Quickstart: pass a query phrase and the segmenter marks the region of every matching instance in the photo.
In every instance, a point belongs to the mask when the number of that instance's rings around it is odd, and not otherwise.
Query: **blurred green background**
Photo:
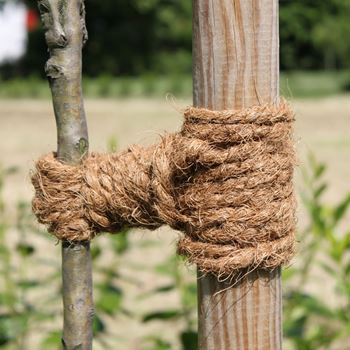
[[[282,0],[280,4],[281,92],[293,105],[296,112],[296,143],[299,155],[299,166],[296,172],[296,187],[299,200],[298,219],[299,254],[290,266],[284,269],[284,348],[288,350],[346,350],[350,348],[350,166],[350,94],[350,0]],[[56,133],[49,88],[45,78],[43,67],[48,56],[41,25],[28,32],[26,53],[20,60],[0,64],[0,349],[59,349],[62,318],[60,268],[60,250],[56,243],[34,219],[30,209],[32,190],[28,173],[39,156],[56,148]],[[147,144],[156,140],[164,130],[170,132],[179,128],[182,121],[177,109],[191,103],[192,86],[191,73],[191,0],[86,0],[89,40],[84,50],[84,77],[83,84],[92,150],[111,151],[122,149],[133,143]],[[115,235],[103,235],[92,242],[94,265],[94,290],[96,305],[94,349],[177,350],[196,350],[196,288],[195,271],[175,255],[176,233],[165,227],[152,233],[136,230]],[[27,7],[37,13],[35,1],[25,1]],[[169,102],[166,93],[170,93],[177,98]],[[0,11],[6,1],[0,0]]]
[[[89,39],[84,50],[84,58],[85,92],[87,96],[99,97],[139,95],[160,95],[164,93],[164,88],[183,95],[189,95],[191,91],[191,9],[192,5],[190,0],[104,0],[103,2],[95,0],[86,0],[87,20]],[[346,0],[319,1],[315,0],[280,0],[280,59],[282,74],[282,90],[285,94],[299,97],[308,96],[320,96],[350,90],[350,41],[345,39],[350,35],[349,19],[350,13],[350,2]],[[22,58],[14,63],[3,63],[0,67],[0,76],[3,82],[0,95],[10,97],[22,96],[39,97],[49,96],[44,80],[44,65],[48,55],[41,25],[29,32],[26,53]],[[37,12],[36,0],[25,0],[26,6]]]

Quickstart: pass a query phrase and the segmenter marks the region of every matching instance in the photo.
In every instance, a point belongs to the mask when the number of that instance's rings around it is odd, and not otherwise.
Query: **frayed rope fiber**
[[[257,106],[240,110],[213,111],[201,108],[189,107],[184,112],[184,124],[180,132],[163,136],[158,144],[148,147],[133,146],[121,153],[103,154],[89,154],[79,166],[64,165],[56,159],[53,153],[38,159],[32,179],[35,190],[33,210],[39,221],[44,224],[59,240],[80,241],[90,240],[100,232],[117,232],[125,228],[136,227],[155,229],[165,224],[184,233],[178,244],[178,253],[187,256],[189,261],[197,264],[200,270],[218,275],[232,275],[236,269],[257,267],[271,269],[288,262],[295,252],[295,199],[293,191],[293,172],[295,161],[292,130],[294,115],[286,101],[277,106],[271,105]]]

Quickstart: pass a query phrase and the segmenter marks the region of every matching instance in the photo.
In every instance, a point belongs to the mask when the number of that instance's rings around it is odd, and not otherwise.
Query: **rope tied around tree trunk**
[[[178,253],[187,256],[189,261],[197,264],[200,270],[218,275],[232,275],[236,269],[257,267],[271,269],[288,262],[295,252],[295,199],[293,189],[293,171],[295,163],[292,129],[294,115],[288,104],[284,101],[278,106],[268,104],[239,110],[212,111],[207,109],[190,107],[184,111],[184,123],[180,132],[163,136],[158,144],[149,147],[133,146],[121,153],[103,154],[93,153],[86,157],[78,167],[61,163],[53,153],[38,159],[32,180],[35,190],[33,210],[39,221],[48,226],[48,230],[60,240],[77,241],[91,240],[100,232],[117,232],[125,228],[140,227],[153,230],[165,224],[184,233],[178,244]]]

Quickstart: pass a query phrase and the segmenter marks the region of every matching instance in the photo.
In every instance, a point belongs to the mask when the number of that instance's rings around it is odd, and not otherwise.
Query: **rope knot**
[[[119,154],[89,154],[78,167],[60,163],[52,153],[38,160],[32,179],[35,190],[33,210],[40,222],[47,225],[49,230],[60,240],[77,241],[90,240],[101,231],[117,232],[126,227],[139,227],[154,229],[166,224],[185,233],[178,243],[178,253],[187,256],[190,262],[196,263],[202,271],[225,276],[240,268],[273,268],[289,261],[294,252],[295,206],[292,179],[295,160],[292,135],[293,113],[287,104],[283,102],[278,106],[267,105],[238,110],[216,111],[191,107],[184,111],[184,124],[180,132],[163,136],[158,144],[146,148],[134,146]]]

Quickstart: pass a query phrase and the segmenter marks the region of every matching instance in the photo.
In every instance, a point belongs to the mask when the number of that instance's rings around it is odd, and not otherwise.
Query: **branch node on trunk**
[[[63,68],[61,65],[55,63],[55,61],[54,57],[52,57],[46,62],[45,67],[45,72],[48,78],[55,79],[56,79],[64,75]]]

